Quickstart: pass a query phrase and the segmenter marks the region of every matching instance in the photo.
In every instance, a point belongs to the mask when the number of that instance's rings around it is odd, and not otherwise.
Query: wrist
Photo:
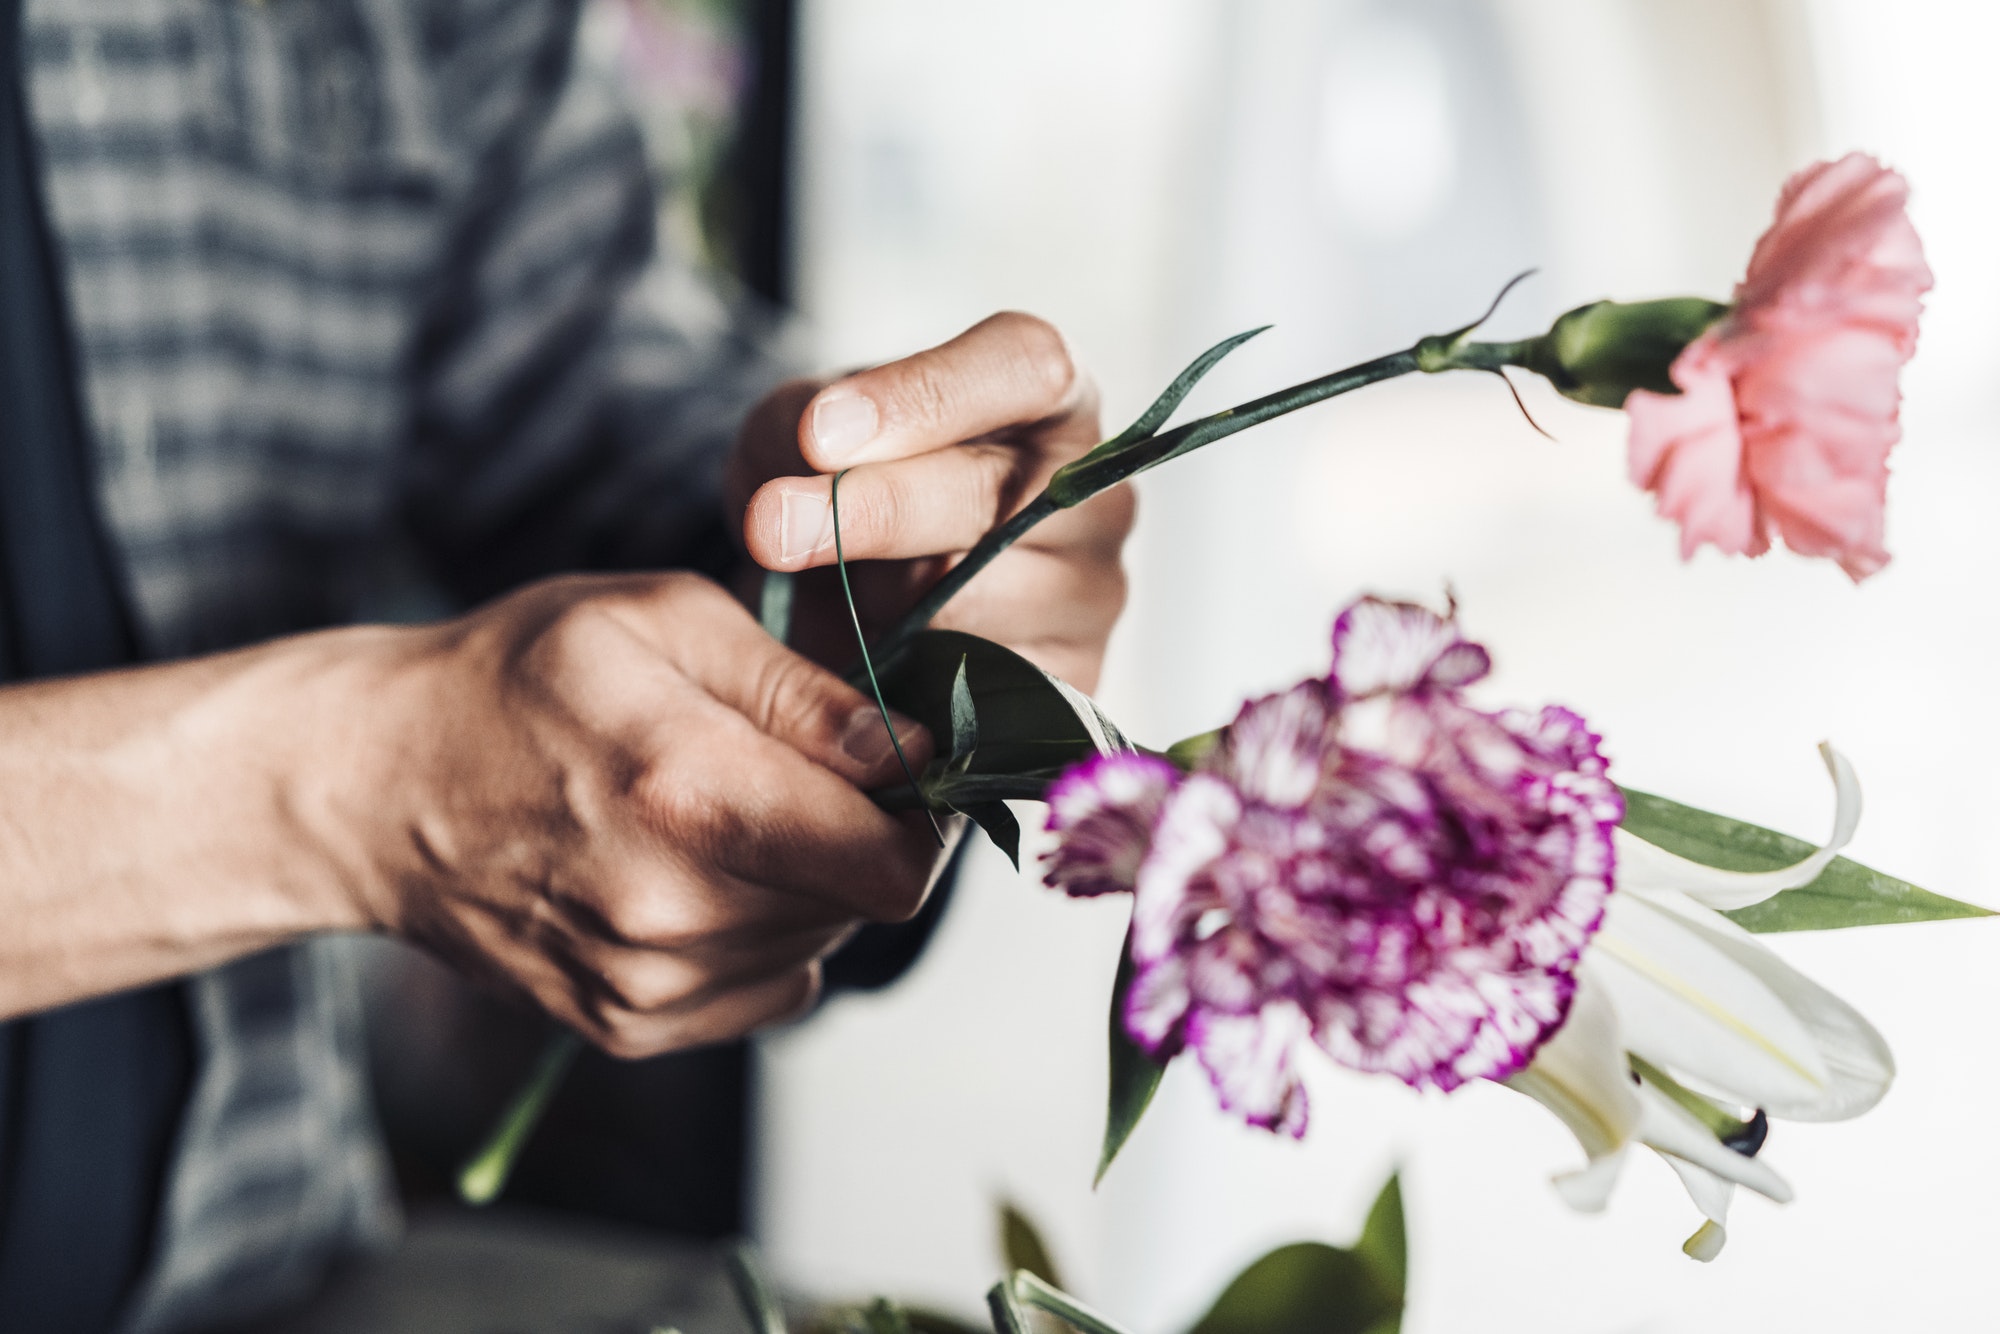
[[[0,1019],[207,968],[317,932],[372,928],[368,856],[341,816],[358,802],[339,770],[383,748],[367,739],[387,726],[372,720],[382,682],[392,677],[409,631],[359,630],[303,636],[217,657],[0,689],[0,899],[10,932],[0,942]]]
[[[400,817],[435,710],[429,706],[438,655],[434,627],[365,626],[331,631],[287,641],[244,687],[238,726],[243,736],[273,738],[253,746],[267,757],[256,784],[263,809],[255,823],[271,831],[269,875],[306,931],[396,930],[401,924],[399,860],[413,849]]]

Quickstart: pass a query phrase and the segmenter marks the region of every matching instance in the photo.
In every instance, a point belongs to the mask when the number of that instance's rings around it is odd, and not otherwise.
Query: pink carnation
[[[1103,757],[1071,770],[1050,794],[1050,825],[1060,840],[1047,865],[1048,882],[1076,894],[1135,891],[1131,954],[1136,971],[1123,1018],[1134,1041],[1161,1060],[1190,1049],[1209,1073],[1224,1105],[1254,1124],[1297,1135],[1308,1109],[1290,1055],[1306,1035],[1342,1064],[1445,1090],[1518,1071],[1567,1014],[1579,954],[1598,927],[1612,883],[1611,831],[1624,812],[1588,726],[1566,709],[1488,714],[1463,701],[1459,691],[1488,672],[1486,651],[1461,637],[1454,622],[1418,606],[1363,599],[1337,621],[1332,675],[1248,704],[1191,774],[1142,756]]]
[[[1888,454],[1899,437],[1899,373],[1915,349],[1922,295],[1933,284],[1919,238],[1906,213],[1907,185],[1900,175],[1857,153],[1807,168],[1786,182],[1773,222],[1756,246],[1729,315],[1684,349],[1670,370],[1680,395],[1633,391],[1624,405],[1631,418],[1629,465],[1634,481],[1656,494],[1658,510],[1681,524],[1683,557],[1707,542],[1727,553],[1756,556],[1768,550],[1774,534],[1802,555],[1831,557],[1857,582],[1887,564],[1883,536]]]

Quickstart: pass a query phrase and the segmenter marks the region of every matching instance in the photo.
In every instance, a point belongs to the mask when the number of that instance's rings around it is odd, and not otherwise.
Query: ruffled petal
[[[1044,883],[1078,897],[1133,890],[1139,869],[1149,849],[1154,820],[1182,775],[1172,764],[1156,756],[1120,752],[1092,758],[1067,770],[1047,792],[1047,828],[1058,837],[1055,847],[1044,857]]]
[[[1628,464],[1633,483],[1654,493],[1659,514],[1679,524],[1683,559],[1707,542],[1726,554],[1760,555],[1770,546],[1762,531],[1757,497],[1744,470],[1744,450],[1730,365],[1720,352],[1714,330],[1684,348],[1671,371],[1680,393],[1672,396],[1634,389],[1624,404],[1630,421]]]
[[[1339,700],[1346,702],[1384,693],[1408,692],[1422,688],[1457,689],[1485,677],[1490,670],[1490,659],[1484,647],[1463,638],[1454,619],[1440,616],[1424,606],[1369,597],[1358,600],[1340,615],[1333,630],[1333,665],[1330,677]]]
[[[1295,1005],[1278,1002],[1250,1015],[1225,1015],[1207,1010],[1196,1011],[1188,1023],[1187,1042],[1209,1073],[1223,1108],[1241,1115],[1247,1124],[1296,1138],[1303,1137],[1308,1121],[1307,1095],[1292,1066],[1292,1054],[1307,1030],[1305,1018]]]

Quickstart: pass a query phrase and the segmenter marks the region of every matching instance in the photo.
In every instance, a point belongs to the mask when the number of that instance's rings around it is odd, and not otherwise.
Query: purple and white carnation
[[[1462,638],[1454,621],[1418,606],[1362,599],[1337,620],[1332,675],[1246,704],[1212,752],[1184,777],[1150,757],[1103,758],[1071,771],[1051,794],[1051,826],[1060,836],[1048,880],[1075,893],[1132,887],[1135,901],[1126,1025],[1134,1040],[1159,1059],[1192,1048],[1227,1105],[1253,1124],[1297,1135],[1305,1128],[1306,1100],[1290,1061],[1296,1037],[1307,1033],[1340,1063],[1446,1091],[1477,1078],[1502,1079],[1522,1068],[1567,1015],[1580,954],[1600,924],[1612,886],[1612,832],[1624,812],[1594,734],[1568,710],[1491,713],[1472,708],[1459,693],[1490,670],[1485,649]]]
[[[1169,793],[1181,777],[1179,770],[1164,758],[1131,752],[1097,756],[1066,771],[1047,792],[1048,827],[1060,840],[1047,859],[1046,883],[1079,898],[1133,889],[1149,842],[1152,825]]]

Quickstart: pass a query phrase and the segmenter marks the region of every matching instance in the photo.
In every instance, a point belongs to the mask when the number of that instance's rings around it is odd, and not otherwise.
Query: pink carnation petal
[[[1888,563],[1883,541],[1888,456],[1900,433],[1894,378],[1901,361],[1892,341],[1875,331],[1849,326],[1793,338],[1745,373],[1739,384],[1748,476],[1763,499],[1765,519],[1796,552],[1835,559],[1858,581]]]
[[[1706,542],[1729,554],[1759,555],[1769,548],[1758,522],[1757,499],[1745,474],[1736,400],[1728,369],[1710,332],[1684,350],[1672,369],[1682,393],[1670,396],[1634,389],[1624,405],[1630,420],[1628,459],[1632,481],[1655,494],[1658,512],[1680,524],[1684,559]]]
[[[1760,238],[1726,321],[1685,349],[1673,368],[1678,397],[1635,391],[1626,404],[1632,420],[1630,459],[1634,481],[1655,492],[1660,511],[1680,523],[1684,556],[1705,542],[1733,554],[1761,554],[1774,533],[1800,554],[1832,558],[1857,581],[1881,568],[1889,558],[1882,539],[1888,455],[1898,438],[1899,373],[1915,349],[1923,294],[1933,285],[1920,240],[1906,213],[1908,186],[1899,175],[1863,154],[1801,170],[1784,186],[1772,225]]]

